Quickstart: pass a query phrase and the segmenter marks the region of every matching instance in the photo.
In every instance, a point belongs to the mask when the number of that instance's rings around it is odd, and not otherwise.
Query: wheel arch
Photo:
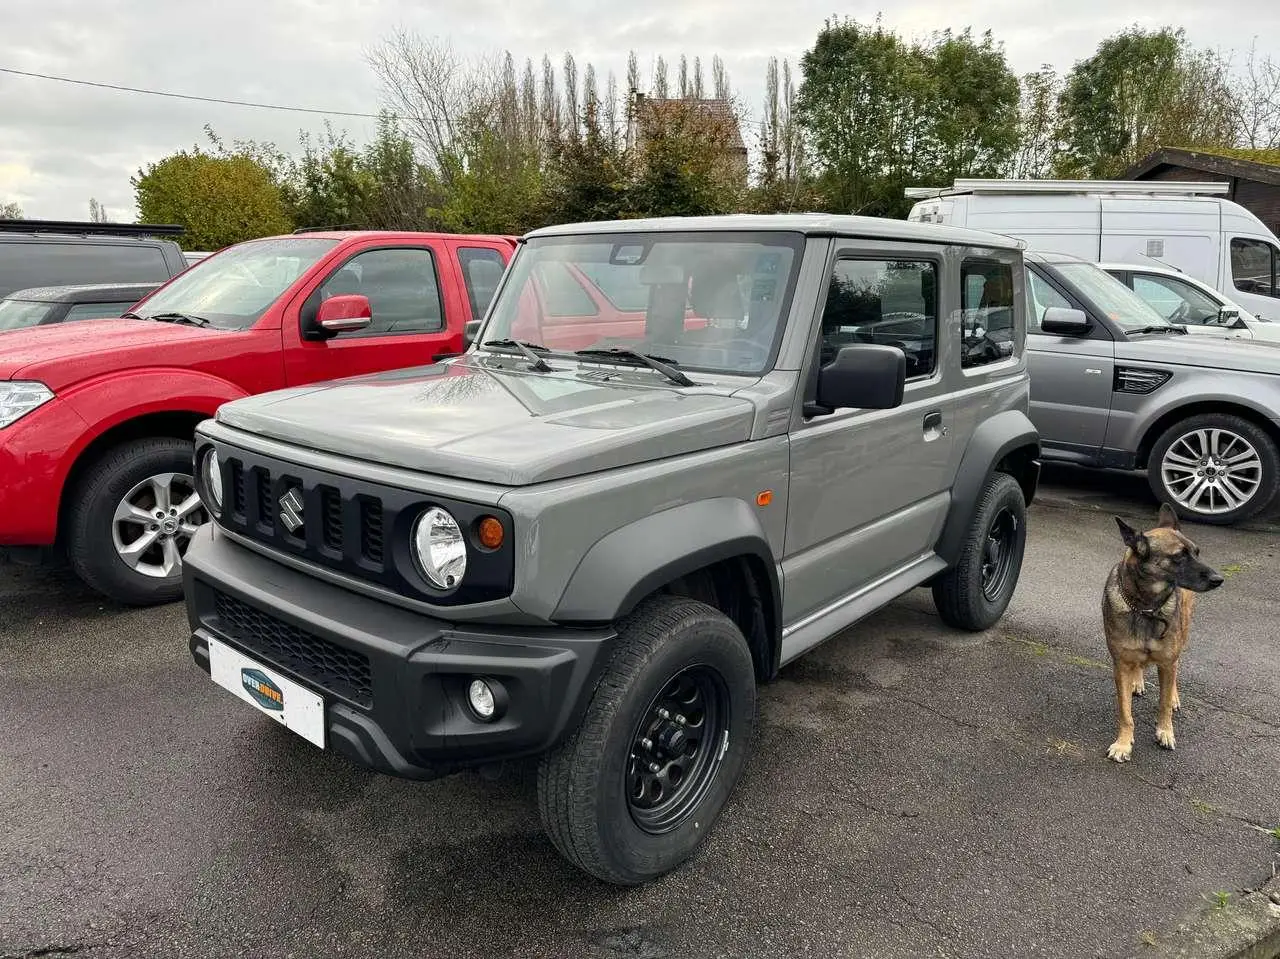
[[[742,500],[725,497],[676,506],[625,525],[602,537],[586,552],[565,588],[551,618],[565,624],[593,624],[613,622],[633,610],[646,597],[662,593],[687,596],[713,606],[733,619],[747,639],[758,676],[763,682],[776,676],[781,649],[781,584],[772,549],[750,506]]]
[[[974,512],[990,477],[997,472],[1007,473],[1017,479],[1027,505],[1033,501],[1038,485],[1040,469],[1040,443],[1038,431],[1027,415],[1019,410],[1005,410],[980,423],[966,447],[952,487],[952,499],[936,551],[949,568],[959,560]]]
[[[1135,465],[1137,469],[1148,470],[1150,455],[1158,439],[1165,431],[1178,422],[1199,415],[1213,413],[1238,416],[1260,428],[1280,450],[1280,425],[1252,406],[1227,400],[1190,401],[1165,411],[1145,429],[1135,455]]]

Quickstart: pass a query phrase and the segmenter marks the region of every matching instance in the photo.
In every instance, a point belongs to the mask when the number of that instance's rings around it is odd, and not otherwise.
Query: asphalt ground
[[[1193,528],[1204,558],[1229,576],[1224,587],[1201,600],[1181,672],[1176,753],[1154,745],[1155,680],[1135,710],[1138,728],[1133,762],[1119,767],[1104,757],[1114,734],[1114,694],[1099,618],[1099,590],[1122,547],[1111,513],[1151,526],[1156,506],[1140,480],[1051,470],[1030,518],[1030,542],[1017,597],[1003,622],[983,635],[959,634],[940,625],[926,591],[913,593],[788,667],[761,695],[759,732],[745,776],[699,857],[685,869],[641,889],[620,890],[588,879],[564,863],[541,834],[528,775],[493,781],[469,774],[424,785],[366,773],[272,723],[218,688],[189,660],[182,606],[141,611],[112,608],[63,573],[0,564],[0,956],[136,956],[629,957],[794,956],[904,957],[1117,956],[1161,953],[1186,922],[1201,922],[1274,875],[1280,843],[1262,830],[1280,826],[1280,658],[1277,654],[1280,521],[1262,521],[1243,529]]]

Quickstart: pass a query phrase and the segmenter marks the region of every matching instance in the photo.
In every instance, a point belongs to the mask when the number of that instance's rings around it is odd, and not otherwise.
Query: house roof
[[[655,98],[647,96],[638,96],[636,105],[637,119],[643,124],[663,115],[669,116],[683,110],[693,110],[710,123],[721,126],[727,135],[729,150],[747,152],[738,121],[730,103],[726,99],[710,98],[705,99],[685,98]]]
[[[1134,180],[1147,178],[1162,167],[1179,166],[1223,176],[1236,177],[1280,186],[1280,150],[1257,150],[1218,148],[1186,148],[1166,147],[1155,151],[1136,163],[1122,174],[1123,179]]]

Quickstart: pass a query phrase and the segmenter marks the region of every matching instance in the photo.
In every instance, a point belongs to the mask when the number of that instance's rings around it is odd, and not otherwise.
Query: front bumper
[[[524,629],[453,624],[343,590],[283,566],[233,541],[210,523],[191,540],[183,565],[187,609],[191,627],[190,650],[197,665],[209,672],[208,640],[218,639],[324,696],[326,746],[369,768],[405,779],[432,779],[466,768],[535,755],[550,748],[580,719],[616,634],[608,629]],[[505,691],[506,707],[492,722],[480,721],[466,702],[467,687],[478,676]]]
[[[56,540],[59,508],[63,482],[70,468],[71,452],[84,438],[88,425],[61,397],[56,397],[0,431],[0,546],[52,546]]]

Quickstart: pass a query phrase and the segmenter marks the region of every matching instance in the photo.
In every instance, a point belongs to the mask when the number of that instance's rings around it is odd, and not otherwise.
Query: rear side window
[[[836,262],[829,284],[828,297],[823,316],[821,363],[830,362],[842,346],[869,343],[896,346],[906,354],[907,379],[930,376],[935,368],[938,319],[936,266],[927,261],[841,259]]]
[[[472,318],[478,320],[483,317],[494,294],[505,269],[505,264],[499,251],[489,248],[459,248],[458,255],[470,304]]]
[[[132,306],[132,302],[101,302],[97,303],[83,303],[72,306],[65,317],[63,322],[99,318],[115,318],[120,316]]]
[[[961,269],[962,289],[961,364],[964,369],[1001,361],[1013,355],[1015,346],[1013,269],[1012,264],[991,259],[970,258],[963,261]]]
[[[159,282],[170,279],[170,270],[159,246],[136,243],[68,242],[35,242],[19,240],[15,242],[0,242],[0,296],[24,288],[73,284],[126,282]]]
[[[1233,280],[1236,289],[1242,292],[1275,297],[1280,297],[1277,287],[1277,249],[1265,241],[1235,238],[1231,242],[1231,260]]]

